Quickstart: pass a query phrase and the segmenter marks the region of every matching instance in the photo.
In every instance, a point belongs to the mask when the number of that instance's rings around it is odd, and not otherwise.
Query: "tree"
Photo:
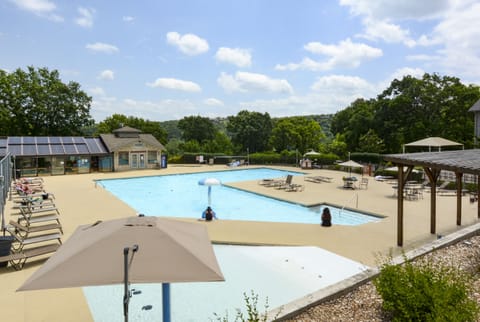
[[[276,122],[271,135],[270,141],[277,151],[282,151],[286,149],[297,149],[302,154],[306,152],[308,148],[317,149],[321,140],[325,137],[319,124],[315,120],[305,117],[293,117],[280,119]]]
[[[268,144],[272,129],[272,121],[268,113],[252,112],[245,110],[239,112],[236,116],[229,116],[228,118],[227,131],[231,138],[234,145],[238,145],[240,149],[239,153],[248,149],[250,153],[259,152],[267,150]]]
[[[59,136],[82,135],[82,128],[91,126],[94,122],[90,114],[91,98],[81,90],[79,84],[72,81],[66,84],[61,81],[57,70],[50,71],[46,68],[35,69],[34,67],[28,67],[26,71],[18,69],[11,73],[0,70],[0,135],[9,136]]]
[[[114,114],[103,121],[98,124],[97,130],[97,134],[106,133],[111,133],[115,130],[122,127],[127,126],[137,129],[145,133],[152,134],[160,143],[167,144],[167,133],[160,124],[160,122],[147,120],[131,116],[127,116],[120,114]]]
[[[382,139],[380,139],[373,129],[370,129],[366,134],[361,136],[359,140],[359,144],[358,151],[361,152],[376,153],[380,154],[384,152],[385,148],[385,145]]]
[[[186,141],[194,140],[201,144],[214,139],[217,131],[211,120],[209,118],[198,116],[189,116],[185,117],[178,122],[178,127],[182,132],[182,139]]]

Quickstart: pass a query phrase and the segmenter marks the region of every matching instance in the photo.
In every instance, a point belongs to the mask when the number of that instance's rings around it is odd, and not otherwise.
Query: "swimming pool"
[[[171,283],[171,303],[172,321],[215,321],[214,312],[224,318],[228,313],[229,321],[233,321],[236,314],[235,308],[245,309],[244,294],[251,295],[252,290],[259,298],[257,308],[260,312],[264,312],[264,304],[268,296],[269,310],[281,306],[327,286],[334,284],[368,269],[368,267],[359,263],[317,247],[286,247],[213,245],[215,253],[226,282],[193,283]],[[82,288],[95,322],[105,322],[122,321],[122,305],[123,285],[108,285]],[[161,284],[132,284],[131,289],[142,292],[133,296],[130,301],[129,314],[130,321],[162,321],[162,297]],[[146,309],[148,305],[152,306],[150,310]]]
[[[97,183],[126,203],[138,212],[146,215],[155,216],[185,218],[199,218],[205,209],[208,202],[208,187],[197,184],[199,180],[209,177],[217,178],[223,183],[285,177],[289,174],[296,176],[303,176],[301,172],[279,170],[267,168],[224,171],[206,172],[199,173],[118,179],[97,180]],[[332,223],[338,225],[358,225],[370,222],[377,222],[381,218],[345,209],[341,209],[328,205],[322,205],[314,207],[308,207],[271,198],[222,185],[220,186],[213,186],[211,195],[212,207],[220,220],[235,220],[317,224],[321,222],[321,212],[325,206],[330,208],[332,216]]]

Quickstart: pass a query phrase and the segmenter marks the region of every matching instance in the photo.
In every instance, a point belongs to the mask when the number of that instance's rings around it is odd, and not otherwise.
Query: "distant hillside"
[[[324,114],[320,115],[309,115],[304,117],[313,119],[319,123],[327,138],[333,138],[333,134],[331,132],[331,121],[333,117],[333,114]],[[175,139],[173,138],[180,139],[181,137],[181,132],[178,128],[178,124],[179,120],[172,120],[168,121],[159,122],[162,127],[166,130],[168,136],[168,140]],[[220,131],[226,133],[227,118],[218,117],[211,120]],[[283,117],[281,118],[272,118],[273,122],[285,118]]]

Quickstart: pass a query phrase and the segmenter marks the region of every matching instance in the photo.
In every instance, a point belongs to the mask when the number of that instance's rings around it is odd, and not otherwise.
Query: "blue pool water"
[[[218,321],[213,314],[216,313],[221,317],[228,315],[230,321],[234,321],[237,307],[245,313],[245,303],[243,294],[251,295],[251,291],[259,296],[257,308],[262,314],[265,309],[264,304],[268,297],[269,310],[278,307],[364,271],[369,267],[317,247],[283,247],[214,245],[215,254],[225,278],[225,282],[193,283],[171,283],[171,309],[172,321],[184,322],[211,321]],[[124,320],[122,308],[123,285],[85,287],[83,290],[95,322],[111,322]],[[130,300],[129,313],[129,320],[133,322],[148,321],[162,321],[162,297],[161,284],[132,284],[131,288],[137,290]],[[149,310],[144,308],[151,306]]]
[[[121,179],[98,180],[99,184],[140,213],[151,216],[190,218],[199,218],[208,204],[208,187],[199,185],[200,180],[206,178],[215,178],[224,183],[265,179],[270,178],[285,178],[289,173],[294,176],[294,182],[303,181],[303,173],[264,168],[209,172]],[[324,205],[313,207],[308,207],[271,198],[221,185],[211,187],[211,197],[212,207],[220,220],[236,220],[317,224],[321,222],[321,215]],[[331,211],[333,224],[344,225],[357,225],[380,220],[380,218],[348,210],[328,206]]]

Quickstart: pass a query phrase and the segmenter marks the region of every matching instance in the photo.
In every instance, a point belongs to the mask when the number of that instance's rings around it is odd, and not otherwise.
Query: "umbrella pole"
[[[131,296],[129,288],[128,270],[129,270],[128,256],[130,249],[130,247],[125,247],[123,251],[124,259],[124,295],[123,299],[124,321],[128,322],[128,311],[129,301]],[[132,261],[134,253],[138,250],[138,245],[134,245],[131,249],[132,249]]]
[[[128,279],[128,259],[129,247],[125,247],[123,251],[124,259],[124,294],[123,301],[124,321],[128,322],[128,308],[130,296],[129,292]]]
[[[211,186],[208,186],[208,206],[211,206]]]
[[[171,309],[170,300],[170,284],[168,283],[162,283],[162,302],[163,308],[162,306],[163,318],[163,322],[170,322],[171,320],[171,316],[170,307]]]

